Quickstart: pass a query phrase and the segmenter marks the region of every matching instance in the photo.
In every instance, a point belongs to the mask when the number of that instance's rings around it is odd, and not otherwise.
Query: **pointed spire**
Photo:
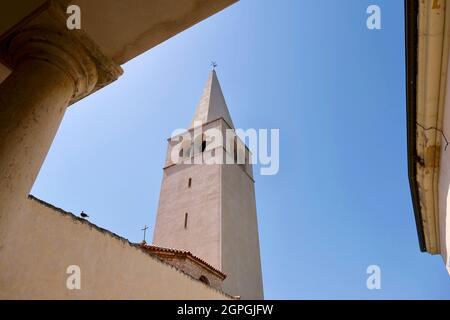
[[[232,129],[234,126],[223,95],[216,73],[213,68],[210,73],[203,92],[202,96],[198,105],[193,119],[189,128],[193,128],[194,122],[199,121],[204,124],[211,121],[223,118]]]

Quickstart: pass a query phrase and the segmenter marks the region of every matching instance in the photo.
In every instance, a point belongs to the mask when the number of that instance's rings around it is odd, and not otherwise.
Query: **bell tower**
[[[263,291],[255,194],[250,152],[243,142],[235,135],[233,123],[224,98],[215,70],[211,70],[206,85],[191,124],[186,132],[170,139],[164,169],[153,241],[153,245],[162,247],[185,250],[202,259],[227,275],[222,289],[227,293],[240,296],[244,299],[263,299]]]

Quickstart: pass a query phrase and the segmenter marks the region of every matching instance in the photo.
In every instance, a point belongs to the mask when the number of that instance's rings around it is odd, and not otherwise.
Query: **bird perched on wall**
[[[85,214],[83,210],[80,215],[82,218],[88,218],[89,217],[86,213]]]

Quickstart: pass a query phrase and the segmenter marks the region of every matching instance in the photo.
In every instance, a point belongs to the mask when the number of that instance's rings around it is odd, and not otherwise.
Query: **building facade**
[[[448,81],[449,70],[450,30],[450,0],[405,0],[406,42],[406,67],[408,162],[409,179],[420,247],[421,251],[436,255],[441,255],[447,269],[450,273],[450,125],[450,81]]]
[[[153,245],[190,251],[227,275],[222,288],[226,293],[246,299],[263,299],[263,293],[255,194],[250,152],[243,142],[236,136],[232,120],[229,112],[215,71],[211,70],[201,98],[190,126],[186,132],[169,139],[153,241]]]
[[[136,0],[132,6],[121,0],[22,0],[0,2],[0,256],[0,299],[229,299],[233,297],[179,268],[161,259],[157,255],[87,221],[33,197],[29,194],[68,106],[115,81],[123,72],[121,65],[197,23],[233,4],[237,0],[154,0]],[[81,28],[72,30],[66,26],[68,5],[77,5],[81,11]],[[79,270],[79,285],[74,288],[70,282],[71,270]],[[215,273],[219,278],[224,275],[195,260],[198,266]]]

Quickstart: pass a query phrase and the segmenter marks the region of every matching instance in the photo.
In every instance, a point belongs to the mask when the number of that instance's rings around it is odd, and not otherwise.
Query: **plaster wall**
[[[7,219],[2,219],[0,226],[0,299],[227,299],[228,297],[219,291],[208,286],[152,256],[141,249],[131,245],[126,240],[68,213],[45,204],[33,198],[24,201],[21,211],[8,213]],[[67,290],[66,281],[69,276],[66,272],[69,265],[78,265],[81,269],[81,290]]]
[[[164,169],[163,178],[156,222],[154,232],[153,244],[157,246],[185,250],[202,259],[216,268],[221,270],[220,247],[220,165],[197,165],[179,164]],[[186,212],[188,216],[185,228],[185,218]],[[191,187],[187,184],[191,178]]]
[[[445,151],[445,139],[442,139],[440,166],[439,171],[439,184],[438,188],[439,210],[439,226],[440,248],[440,252],[444,260],[444,262],[449,273],[450,273],[450,144]],[[446,95],[443,118],[443,131],[447,139],[450,139],[450,81],[447,80],[446,89]],[[446,73],[450,75],[450,70]]]
[[[222,270],[227,276],[223,284],[224,291],[233,295],[238,295],[243,299],[263,299],[263,289],[260,257],[258,229],[254,186],[254,182],[239,165],[224,165],[221,167],[222,185],[222,261]]]

